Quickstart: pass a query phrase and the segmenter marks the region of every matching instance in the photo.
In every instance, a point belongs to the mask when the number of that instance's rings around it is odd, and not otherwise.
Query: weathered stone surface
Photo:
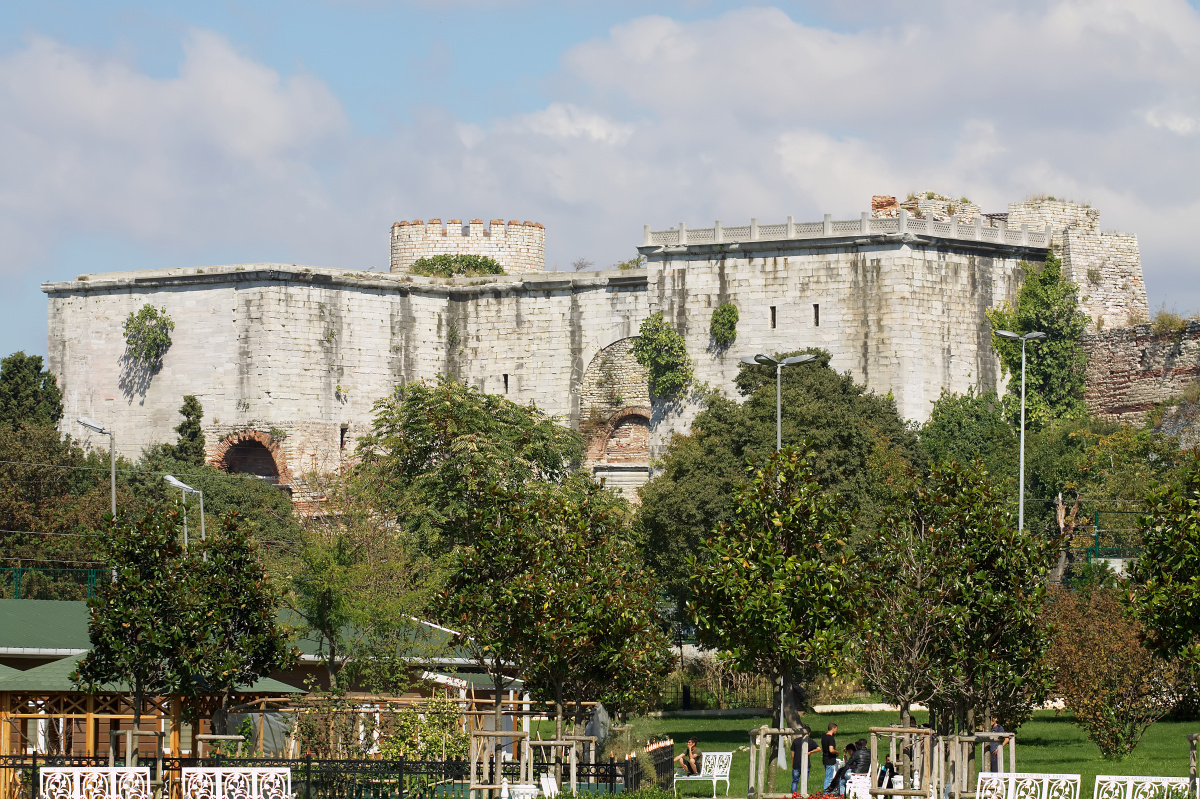
[[[1145,414],[1157,404],[1182,394],[1200,375],[1200,321],[1192,321],[1180,332],[1153,335],[1149,324],[1104,331],[1084,337],[1083,343],[1088,355],[1087,387],[1085,398],[1093,412],[1104,417],[1137,425],[1145,419]]]
[[[475,219],[465,226],[457,219],[450,220],[444,230],[440,219],[431,219],[427,225],[420,220],[396,222],[393,226],[391,236],[391,272],[408,272],[412,264],[419,259],[439,255],[475,254],[491,257],[503,266],[508,275],[517,275],[544,271],[545,228],[539,223],[510,221],[506,227],[502,219],[493,219],[486,230],[481,219]]]

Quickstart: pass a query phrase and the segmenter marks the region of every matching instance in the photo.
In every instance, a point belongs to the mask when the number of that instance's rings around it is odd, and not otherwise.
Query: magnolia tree
[[[855,597],[850,554],[846,544],[851,531],[851,518],[837,497],[823,492],[814,477],[809,444],[774,454],[756,470],[736,497],[733,522],[717,526],[702,552],[690,556],[692,598],[689,607],[701,645],[724,651],[738,670],[770,675],[784,685],[780,724],[797,723],[804,704],[802,685],[806,677],[817,671],[834,669],[842,658],[846,629],[853,617]]]

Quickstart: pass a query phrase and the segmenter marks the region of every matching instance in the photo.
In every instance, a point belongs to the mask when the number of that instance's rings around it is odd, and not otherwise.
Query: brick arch
[[[610,463],[616,453],[610,451],[610,443],[614,443],[613,436],[623,425],[634,421],[644,423],[648,433],[651,421],[651,408],[647,406],[627,406],[613,413],[604,424],[597,429],[588,442],[587,455],[587,463],[592,464]],[[648,440],[644,458],[634,460],[623,461],[629,463],[649,463]]]
[[[273,462],[277,477],[277,485],[290,491],[292,487],[292,477],[282,445],[281,441],[275,439],[268,433],[259,430],[247,429],[226,436],[216,445],[208,459],[209,464],[228,471],[229,467],[227,461],[230,451],[240,444],[255,443],[262,445],[270,456]]]

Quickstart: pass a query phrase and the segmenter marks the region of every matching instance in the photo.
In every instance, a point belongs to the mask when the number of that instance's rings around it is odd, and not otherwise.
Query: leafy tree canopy
[[[54,375],[42,369],[43,362],[41,356],[27,356],[22,350],[0,360],[0,424],[15,428],[23,424],[55,426],[63,415],[62,396]]]
[[[158,309],[147,303],[136,312],[131,312],[125,320],[123,327],[126,344],[126,355],[131,362],[148,370],[152,373],[158,371],[162,364],[162,359],[172,344],[170,333],[174,330],[175,324],[168,314],[165,308]]]
[[[686,554],[697,550],[717,524],[733,522],[735,490],[746,481],[745,463],[762,463],[775,449],[775,369],[743,364],[736,382],[744,403],[714,395],[693,423],[690,435],[672,437],[664,457],[655,464],[659,475],[640,489],[639,524],[648,561],[680,601],[687,597],[689,576],[682,565]],[[804,457],[821,489],[839,494],[847,507],[860,513],[860,529],[870,529],[885,504],[908,484],[910,465],[919,467],[924,461],[915,433],[900,416],[892,397],[870,394],[847,374],[839,374],[829,367],[830,354],[813,348],[818,360],[782,370],[782,437],[785,445],[809,438],[813,449]],[[800,352],[775,354],[780,359]]]
[[[1046,332],[1047,338],[1026,344],[1026,423],[1035,429],[1057,419],[1082,417],[1088,413],[1083,398],[1085,384],[1087,356],[1079,341],[1090,320],[1079,309],[1078,288],[1062,275],[1062,265],[1058,255],[1052,248],[1040,270],[1036,265],[1024,263],[1025,279],[1019,291],[1015,306],[1006,304],[986,313],[993,330],[1008,330],[1022,335],[1035,331]],[[1005,408],[1010,419],[1019,419],[1021,384],[1021,343],[1001,338],[993,332],[992,343],[1000,358],[1003,371],[1009,376]]]
[[[1193,678],[1200,673],[1200,452],[1194,451],[1186,456],[1186,465],[1178,484],[1155,486],[1147,492],[1147,510],[1141,521],[1143,551],[1132,567],[1129,580],[1130,599],[1135,615],[1143,625],[1148,645],[1163,658],[1177,658],[1191,671]]]
[[[1006,492],[1016,490],[1019,439],[1005,417],[1000,400],[994,392],[977,393],[972,389],[962,396],[944,391],[934,404],[929,418],[921,428],[919,434],[920,448],[930,463],[943,464],[952,461],[965,464],[980,460],[993,481]]]
[[[1043,661],[1049,642],[1041,618],[1046,595],[1045,576],[1057,546],[1057,539],[1016,530],[1012,513],[978,465],[951,464],[935,467],[894,506],[866,548],[859,580],[873,598],[866,603],[863,647],[880,647],[898,659],[896,668],[868,669],[871,682],[899,699],[928,696],[936,727],[945,733],[974,730],[982,717],[994,714],[1013,727],[1024,721],[1045,696],[1050,680]],[[897,608],[888,581],[895,581],[895,595],[907,597],[903,608]]]
[[[502,513],[488,513],[472,543],[455,550],[453,574],[446,595],[447,621],[472,637],[469,643],[502,688],[504,664],[514,666],[524,675],[534,697],[556,705],[561,733],[563,703],[599,700],[616,710],[633,711],[647,708],[670,665],[668,642],[657,612],[658,588],[629,542],[628,515],[612,495],[581,475],[564,485],[530,484],[492,504],[503,506]]]
[[[492,485],[509,492],[530,481],[561,482],[577,468],[583,453],[582,437],[532,406],[523,406],[445,377],[432,382],[411,383],[397,387],[392,395],[376,403],[373,430],[359,441],[360,464],[354,472],[355,490],[388,517],[414,533],[428,551],[448,551],[456,544],[469,542],[469,526],[474,512],[486,501]]]
[[[816,480],[815,447],[807,440],[799,448],[789,447],[767,459],[738,492],[731,522],[718,524],[702,551],[688,556],[687,566],[691,574],[690,611],[701,645],[727,652],[736,668],[795,682],[817,670],[825,670],[837,664],[846,642],[845,632],[853,615],[855,598],[848,543],[852,517],[841,500],[825,491]]]

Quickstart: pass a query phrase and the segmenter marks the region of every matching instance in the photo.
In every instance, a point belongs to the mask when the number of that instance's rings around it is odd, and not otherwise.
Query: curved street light
[[[1020,440],[1019,471],[1019,520],[1018,527],[1019,531],[1023,530],[1024,502],[1024,454],[1025,432],[1026,368],[1026,343],[1041,340],[1047,337],[1045,332],[1036,331],[1021,335],[1011,331],[1003,330],[996,330],[996,335],[1001,338],[1021,342],[1022,360],[1021,395]]]
[[[202,541],[206,540],[205,531],[205,525],[203,503],[203,492],[185,484],[172,475],[168,474],[164,476],[164,481],[174,487],[181,489],[183,494],[184,510],[184,541],[185,551],[188,547],[187,519],[186,512],[186,497],[188,493],[193,493],[199,495],[200,503],[200,513]]]
[[[783,367],[810,362],[818,359],[815,354],[808,353],[779,360],[768,355],[760,353],[754,356],[742,358],[740,362],[751,365],[763,365],[767,366],[774,365],[776,369],[776,403],[777,407],[776,420],[777,433],[776,438],[776,452],[781,451],[781,371]]]
[[[77,418],[78,423],[87,429],[102,435],[108,435],[110,439],[110,475],[111,507],[112,514],[115,520],[117,512],[116,500],[115,455],[115,434],[113,430],[106,428],[98,422],[88,417]]]

